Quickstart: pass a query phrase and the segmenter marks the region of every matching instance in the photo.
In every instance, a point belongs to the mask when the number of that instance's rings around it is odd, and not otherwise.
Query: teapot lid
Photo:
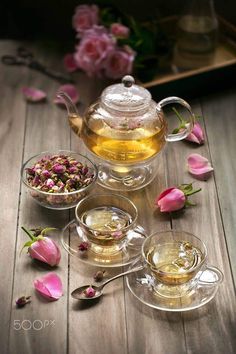
[[[109,86],[102,92],[101,99],[102,103],[107,107],[111,109],[120,111],[129,112],[134,112],[146,109],[149,105],[152,98],[150,92],[146,89],[140,86],[136,85],[133,76],[127,75],[122,78],[122,83],[116,84]]]

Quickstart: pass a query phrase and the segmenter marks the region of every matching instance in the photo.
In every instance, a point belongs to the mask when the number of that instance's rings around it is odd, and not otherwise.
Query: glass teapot
[[[136,85],[133,76],[127,75],[122,79],[122,83],[112,85],[107,87],[102,93],[101,97],[86,110],[83,119],[78,113],[77,109],[67,94],[63,92],[59,92],[58,97],[62,98],[67,108],[69,121],[70,125],[74,131],[83,141],[90,152],[95,156],[98,161],[99,167],[99,174],[98,183],[104,187],[114,190],[122,190],[127,191],[139,189],[147,185],[152,181],[156,174],[157,169],[155,163],[155,158],[162,149],[167,141],[176,141],[184,139],[191,131],[194,123],[194,115],[189,104],[182,99],[177,97],[169,97],[164,99],[157,103],[153,100],[149,91],[141,86]],[[189,119],[184,128],[176,134],[168,133],[167,123],[164,116],[162,108],[167,105],[178,103],[186,108],[190,114]]]

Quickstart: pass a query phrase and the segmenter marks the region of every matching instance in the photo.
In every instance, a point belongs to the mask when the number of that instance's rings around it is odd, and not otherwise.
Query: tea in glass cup
[[[154,291],[161,296],[173,298],[186,295],[198,285],[206,286],[207,285],[214,285],[221,282],[223,278],[222,274],[217,268],[206,265],[207,252],[205,244],[197,237],[189,233],[182,231],[175,231],[170,231],[158,232],[148,237],[144,242],[142,248],[142,254],[147,266],[150,270],[154,280]],[[206,280],[201,280],[201,278],[207,270],[210,271],[211,277],[210,281]]]
[[[140,233],[140,231],[135,229],[138,214],[136,206],[127,198],[116,194],[100,194],[91,196],[85,198],[78,203],[75,213],[78,225],[82,231],[82,236],[85,242],[89,242],[91,251],[97,254],[108,256],[118,253],[125,245],[129,241],[128,236],[128,231],[133,230]]]

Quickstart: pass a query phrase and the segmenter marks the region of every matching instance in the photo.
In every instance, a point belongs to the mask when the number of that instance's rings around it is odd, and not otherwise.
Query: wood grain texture
[[[22,160],[22,151],[24,136],[26,105],[22,99],[21,88],[23,85],[27,85],[28,77],[27,69],[23,69],[19,72],[18,68],[9,68],[0,62],[0,94],[1,98],[0,103],[0,158],[1,172],[0,176],[1,194],[1,206],[0,223],[1,227],[0,248],[1,258],[0,277],[1,281],[0,292],[1,301],[0,302],[0,308],[1,328],[0,333],[1,353],[7,353],[8,341],[8,335],[10,323],[10,315],[12,304],[12,291],[15,249],[16,234],[18,218],[18,209],[20,186],[20,171]],[[2,54],[14,53],[16,44],[14,42],[0,41],[0,50]]]
[[[62,253],[62,258],[59,267],[52,269],[32,261],[26,254],[26,251],[19,256],[20,251],[27,238],[25,234],[19,227],[23,224],[26,228],[41,226],[62,227],[68,222],[69,216],[69,211],[55,211],[46,209],[36,204],[25,188],[23,186],[19,208],[19,224],[17,237],[14,282],[13,301],[23,295],[32,295],[32,302],[21,310],[15,308],[13,303],[11,318],[10,344],[9,352],[22,354],[31,353],[55,353],[62,354],[67,352],[67,278],[68,258],[65,252]],[[45,90],[48,96],[48,102],[44,102],[35,104],[27,104],[26,130],[23,154],[23,160],[25,161],[32,156],[46,150],[65,149],[70,147],[70,132],[65,119],[60,116],[60,110],[52,101],[59,86],[58,83],[35,71],[31,71],[30,74],[29,86],[33,86]],[[51,302],[47,302],[35,293],[33,286],[34,279],[44,275],[52,270],[59,275],[63,283],[64,295],[59,301]],[[52,55],[45,49],[39,49],[34,44],[33,51],[38,59],[55,69],[60,66],[57,55]],[[17,331],[16,320],[21,324],[21,329]],[[23,149],[23,143],[20,148]]]
[[[236,107],[236,90],[230,90],[220,95],[208,97],[202,101],[202,106],[207,133],[212,163],[215,169],[215,173],[214,173],[217,189],[219,203],[222,215],[224,229],[231,265],[232,273],[234,277],[234,281],[236,284],[236,260],[235,256],[236,252],[236,215],[235,211],[236,191],[236,161],[235,157],[236,147],[236,121],[235,117]]]
[[[27,236],[21,231],[20,226],[55,226],[62,227],[74,217],[74,211],[53,211],[38,206],[20,184],[20,165],[31,156],[42,151],[59,148],[74,150],[88,155],[83,143],[70,131],[65,111],[54,105],[52,101],[59,85],[58,83],[26,68],[7,67],[0,64],[1,94],[0,108],[1,170],[1,195],[3,208],[0,218],[1,233],[0,244],[1,259],[0,276],[1,280],[0,293],[1,298],[0,309],[1,324],[0,339],[1,353],[6,354],[52,354],[93,354],[153,354],[160,353],[177,354],[234,353],[236,349],[235,327],[236,323],[235,308],[236,304],[233,277],[236,267],[234,254],[236,250],[235,239],[235,191],[229,187],[235,184],[235,96],[235,91],[225,92],[193,104],[194,111],[200,115],[203,111],[207,138],[205,145],[196,147],[186,142],[170,143],[157,159],[158,175],[151,184],[142,190],[129,193],[120,193],[127,196],[136,204],[139,214],[138,222],[146,229],[148,234],[167,229],[184,229],[199,236],[207,245],[209,262],[222,270],[225,278],[214,300],[200,309],[185,313],[169,313],[155,310],[143,305],[133,297],[126,286],[125,279],[118,279],[106,287],[104,296],[100,301],[90,305],[82,304],[71,298],[70,292],[80,285],[90,283],[97,268],[83,264],[77,258],[70,256],[62,249],[62,259],[59,267],[53,270],[62,278],[64,295],[59,301],[48,303],[35,293],[33,287],[33,279],[49,272],[51,268],[33,261],[24,253],[19,258],[19,252]],[[211,160],[215,170],[214,175],[206,182],[195,182],[194,186],[203,188],[201,192],[191,198],[197,205],[170,216],[160,213],[154,206],[154,199],[167,186],[190,182],[194,179],[187,173],[186,162],[187,156],[193,152],[199,153]],[[75,74],[76,84],[81,95],[80,113],[99,96],[104,85],[101,81],[90,79],[81,74]],[[26,104],[22,98],[20,90],[22,85],[35,86],[48,92],[48,103]],[[52,49],[32,44],[31,48],[40,60],[55,69],[61,69],[61,57]],[[15,309],[15,300],[22,295],[32,295],[32,303],[21,309]],[[13,52],[19,43],[1,41],[0,46],[3,53]],[[107,270],[107,278],[124,270],[121,267]],[[111,193],[98,185],[92,193]],[[14,320],[21,324],[21,329],[17,331]],[[76,240],[70,239],[71,243],[76,246]],[[59,241],[57,232],[53,237]],[[11,177],[9,190],[9,175]]]
[[[172,314],[151,309],[140,302],[132,295],[126,286],[125,290],[126,310],[126,317],[128,341],[128,353],[132,354],[153,353],[173,353],[180,354],[185,353],[185,341],[183,327],[182,318],[180,313]],[[147,231],[148,235],[158,231],[170,229],[171,228],[169,215],[161,214],[154,205],[155,197],[159,195],[167,186],[165,171],[165,153],[161,153],[156,160],[156,167],[158,170],[157,176],[151,184],[144,189],[129,194],[129,196],[137,206],[139,213],[139,222]],[[170,336],[172,340],[166,340]]]
[[[200,237],[206,244],[208,251],[208,263],[217,266],[224,274],[224,283],[218,287],[219,289],[214,300],[202,308],[183,315],[184,321],[184,327],[186,339],[187,353],[208,353],[213,350],[214,353],[234,353],[236,346],[236,340],[233,334],[235,330],[236,316],[234,309],[236,305],[234,289],[230,267],[218,203],[217,193],[214,181],[214,176],[206,182],[195,181],[194,185],[195,189],[199,187],[203,190],[190,199],[198,205],[188,208],[183,211],[173,215],[172,222],[173,228],[188,231]],[[196,148],[188,143],[174,143],[168,145],[167,159],[168,159],[168,172],[169,185],[178,185],[182,183],[188,183],[194,180],[187,171],[186,165],[188,156],[192,153],[198,153],[210,159],[209,147],[207,141],[204,145]],[[197,114],[201,114],[200,106],[195,105],[194,110]]]
[[[104,296],[99,302],[91,306],[80,303],[70,297],[69,300],[69,353],[80,353],[89,354],[92,352],[107,354],[111,353],[127,353],[127,344],[125,318],[125,309],[123,289],[123,279],[118,279],[106,287]],[[90,266],[83,264],[75,257],[70,257],[70,266],[69,293],[80,285],[94,283],[93,276],[98,269],[97,267]],[[78,79],[78,88],[82,95],[81,99],[84,104],[79,107],[81,115],[85,107],[96,99],[101,93],[103,86],[95,81],[86,79],[86,85],[84,85],[85,80],[81,74]],[[73,132],[71,138],[72,146],[72,150],[77,151],[88,156],[89,154],[81,140]],[[111,277],[116,274],[122,272],[122,267],[111,269],[106,269],[106,277]],[[110,192],[98,186],[91,193],[108,193]],[[75,248],[78,247],[78,240],[70,239],[71,243]],[[90,156],[94,161],[94,157]]]

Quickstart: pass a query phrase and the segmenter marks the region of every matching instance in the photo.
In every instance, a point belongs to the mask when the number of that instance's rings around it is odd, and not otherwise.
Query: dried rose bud
[[[78,172],[78,168],[75,166],[73,166],[68,169],[69,173],[72,173],[73,174]]]
[[[50,178],[51,177],[51,173],[47,170],[43,170],[42,173],[42,175],[46,178]]]
[[[105,271],[97,271],[94,275],[94,280],[98,282],[102,281],[104,277]]]
[[[90,298],[94,297],[96,293],[95,289],[91,286],[87,288],[86,288],[84,292],[85,296]]]
[[[81,242],[78,247],[80,252],[81,250],[82,252],[87,251],[89,247],[89,243],[87,242]]]
[[[66,167],[58,163],[53,166],[53,171],[58,174],[61,174],[65,172],[66,171]]]
[[[25,296],[23,296],[19,298],[16,300],[16,306],[20,308],[25,306],[25,305],[31,301],[31,299],[30,301],[31,296],[26,296],[28,297]]]
[[[52,188],[55,184],[53,180],[49,178],[50,179],[47,179],[45,183],[47,187]]]

